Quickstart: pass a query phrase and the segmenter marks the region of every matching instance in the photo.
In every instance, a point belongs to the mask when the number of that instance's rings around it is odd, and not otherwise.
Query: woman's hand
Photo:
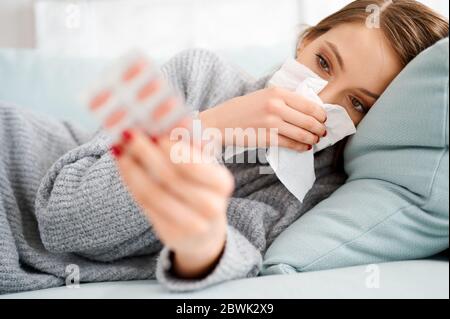
[[[326,136],[326,128],[324,124],[327,120],[325,111],[320,106],[297,94],[280,88],[267,88],[245,96],[232,99],[220,105],[202,112],[200,116],[204,127],[217,128],[221,131],[223,138],[223,144],[227,146],[232,145],[251,147],[260,147],[275,146],[274,139],[270,135],[270,128],[278,128],[278,146],[289,148],[299,151],[309,150],[320,141],[320,138]],[[259,135],[256,146],[246,140],[242,146],[236,137],[226,135],[225,128],[255,129],[257,133],[260,128],[266,129],[267,133],[262,140]]]
[[[120,173],[131,194],[144,210],[151,222],[157,235],[164,244],[175,253],[174,260],[174,271],[183,278],[194,278],[204,275],[210,271],[220,257],[225,245],[226,238],[227,222],[226,212],[229,198],[234,188],[234,179],[227,169],[216,164],[210,163],[189,163],[175,164],[170,157],[172,144],[166,136],[158,140],[151,139],[144,134],[136,130],[124,132],[124,141],[118,146],[113,147],[113,153],[116,157]],[[198,147],[186,143],[181,146],[193,156],[200,155]]]

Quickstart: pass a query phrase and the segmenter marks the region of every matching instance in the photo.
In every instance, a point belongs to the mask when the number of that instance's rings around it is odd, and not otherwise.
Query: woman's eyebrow
[[[343,59],[336,45],[328,41],[325,41],[325,42],[327,45],[329,47],[336,57],[340,66],[343,71],[345,71],[345,67]]]
[[[345,65],[342,57],[336,45],[328,41],[325,41],[325,42],[330,49],[334,54],[335,55],[337,60],[338,60],[338,63],[343,71],[345,71]],[[358,90],[364,94],[376,100],[378,100],[380,96],[381,95],[372,92],[368,90],[363,88],[359,88]]]
[[[380,96],[381,95],[372,92],[368,90],[363,88],[359,88],[358,90],[364,94],[376,100],[378,100]]]

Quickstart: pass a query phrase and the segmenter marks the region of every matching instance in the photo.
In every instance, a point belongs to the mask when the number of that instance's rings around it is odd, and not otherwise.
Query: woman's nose
[[[319,96],[323,102],[323,103],[328,104],[338,104],[339,100],[340,92],[338,88],[334,85],[332,84],[328,84],[319,94]]]

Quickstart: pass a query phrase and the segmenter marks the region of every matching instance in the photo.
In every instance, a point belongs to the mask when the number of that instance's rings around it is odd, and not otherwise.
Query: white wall
[[[28,48],[35,46],[34,15],[33,0],[0,0],[0,47],[5,47]]]
[[[223,17],[227,14],[231,4],[233,3],[244,9],[235,21],[235,15],[230,15],[229,22],[238,24],[234,30],[242,28],[255,32],[256,37],[263,35],[266,31],[286,26],[295,14],[299,14],[301,22],[313,24],[325,16],[341,7],[351,0],[272,0],[268,1],[264,0],[257,1],[253,0],[178,0],[178,3],[194,7],[207,3],[210,5],[208,10],[199,11],[200,17],[205,21],[205,14],[217,13]],[[40,0],[0,0],[0,47],[8,47],[25,48],[34,47],[37,41],[36,37],[34,13],[34,3]],[[448,18],[449,14],[449,0],[420,0],[437,10]],[[55,3],[84,3],[93,2],[93,0],[54,0]],[[292,5],[291,13],[287,19],[277,21],[289,5]],[[173,3],[177,0],[143,0],[148,2],[165,4],[169,2]],[[206,25],[197,25],[200,32],[207,33],[213,31]],[[43,21],[48,23],[48,34],[62,31],[51,26],[51,21]],[[183,18],[183,5],[171,7],[180,13]],[[261,19],[267,14],[273,18],[265,24]],[[204,36],[200,36],[193,42],[208,42]],[[226,8],[225,11],[213,8],[213,3]],[[209,17],[211,25],[217,24],[213,17]],[[300,10],[295,6],[294,1],[299,1]],[[277,6],[281,6],[282,10],[273,10]],[[274,35],[276,31],[267,35],[267,38]],[[248,21],[242,18],[247,13]],[[137,0],[126,0],[127,4]],[[187,31],[180,28],[180,32]],[[224,26],[224,30],[230,27]],[[266,9],[263,13],[262,9]]]
[[[257,47],[287,47],[296,33],[295,26],[299,20],[298,0],[284,0],[280,1],[268,0],[116,0],[112,1],[39,1],[36,12],[37,24],[37,47],[47,51],[69,54],[96,56],[116,56],[133,47],[151,50],[152,56],[170,56],[185,48],[192,47],[202,47],[214,50],[228,50]]]

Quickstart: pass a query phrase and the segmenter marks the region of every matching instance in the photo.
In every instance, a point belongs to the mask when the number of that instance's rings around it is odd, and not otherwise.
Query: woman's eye
[[[331,70],[329,65],[327,61],[320,55],[317,55],[318,61],[320,68],[322,68],[325,72],[330,73]]]
[[[366,110],[366,108],[363,103],[358,100],[357,98],[353,97],[351,97],[351,101],[352,105],[356,111],[363,114],[367,113]]]

